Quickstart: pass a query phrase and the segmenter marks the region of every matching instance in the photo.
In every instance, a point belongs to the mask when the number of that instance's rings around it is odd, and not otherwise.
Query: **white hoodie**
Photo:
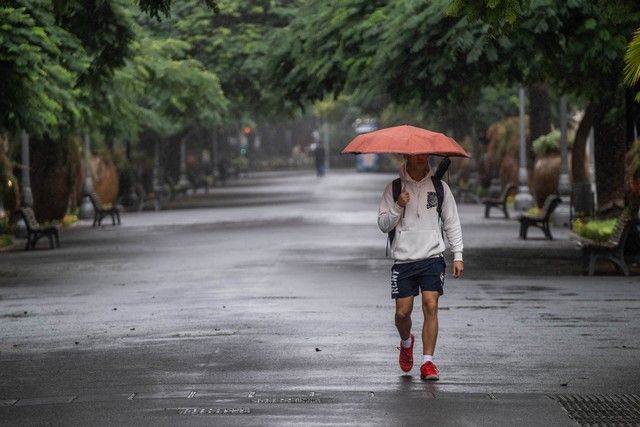
[[[414,181],[406,171],[406,164],[400,169],[401,188],[410,193],[410,201],[404,209],[394,202],[391,183],[385,188],[379,209],[378,218],[378,226],[382,232],[387,233],[395,228],[396,232],[391,248],[391,255],[397,263],[416,261],[441,255],[446,248],[441,231],[437,209],[437,199],[430,172],[419,182]],[[461,227],[454,198],[447,183],[443,182],[444,196],[442,211],[442,216],[444,231],[454,256],[454,260],[462,260],[463,244]]]

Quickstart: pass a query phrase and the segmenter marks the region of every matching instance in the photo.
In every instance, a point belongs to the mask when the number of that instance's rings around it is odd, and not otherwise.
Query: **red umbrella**
[[[451,138],[443,134],[412,126],[405,125],[381,129],[360,135],[355,138],[343,149],[342,153],[353,153],[357,154],[366,153],[386,153],[409,154],[431,154],[450,157],[448,156],[470,157],[462,147],[455,141]]]

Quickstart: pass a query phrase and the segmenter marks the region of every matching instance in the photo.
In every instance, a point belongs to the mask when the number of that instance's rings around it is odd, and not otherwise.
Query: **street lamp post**
[[[519,93],[519,138],[520,142],[519,153],[519,175],[518,173],[519,183],[518,192],[515,199],[515,209],[519,211],[524,211],[530,208],[533,204],[533,198],[529,191],[528,182],[528,178],[526,162],[526,146],[525,123],[525,99],[524,88],[520,86]]]
[[[187,177],[186,164],[186,140],[182,139],[180,143],[180,174],[178,184],[178,186],[184,188],[189,186],[189,182]]]
[[[94,209],[87,194],[93,193],[92,169],[91,166],[91,141],[88,132],[84,134],[85,167],[85,175],[83,187],[83,194],[82,203],[80,207],[79,217],[83,219],[89,219],[93,217],[94,213]]]
[[[330,167],[330,145],[329,128],[329,124],[326,120],[322,124],[322,142],[325,154],[324,162],[324,166],[325,172],[328,172]]]
[[[157,196],[161,190],[160,169],[160,152],[159,141],[156,139],[154,143],[154,159],[152,171],[152,179],[153,193]]]
[[[219,173],[218,167],[219,163],[218,146],[218,133],[215,128],[212,133],[211,146],[211,175],[216,179]]]

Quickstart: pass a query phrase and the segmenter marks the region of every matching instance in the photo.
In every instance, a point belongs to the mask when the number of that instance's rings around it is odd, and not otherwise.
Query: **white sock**
[[[423,355],[423,364],[429,362],[433,362],[433,355]]]
[[[410,348],[411,346],[411,337],[410,337],[406,340],[401,340],[401,346],[405,348]]]

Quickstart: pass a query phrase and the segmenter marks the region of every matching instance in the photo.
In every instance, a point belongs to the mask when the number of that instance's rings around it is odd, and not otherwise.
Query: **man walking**
[[[400,170],[401,190],[394,201],[393,185],[389,184],[385,189],[379,208],[378,225],[383,232],[388,233],[395,229],[395,236],[391,244],[391,256],[396,260],[392,268],[391,283],[391,296],[396,301],[395,323],[401,339],[399,362],[401,369],[407,373],[413,368],[413,347],[415,338],[411,331],[411,315],[415,296],[421,294],[421,298],[424,321],[422,330],[423,358],[420,371],[422,379],[439,380],[439,372],[433,360],[438,332],[438,299],[443,293],[445,266],[443,254],[445,247],[443,234],[446,236],[454,256],[453,267],[453,278],[460,278],[464,268],[462,257],[463,247],[462,234],[455,201],[447,184],[442,182],[443,191],[442,206],[438,208],[439,200],[429,167],[427,154],[405,155],[405,162]]]

